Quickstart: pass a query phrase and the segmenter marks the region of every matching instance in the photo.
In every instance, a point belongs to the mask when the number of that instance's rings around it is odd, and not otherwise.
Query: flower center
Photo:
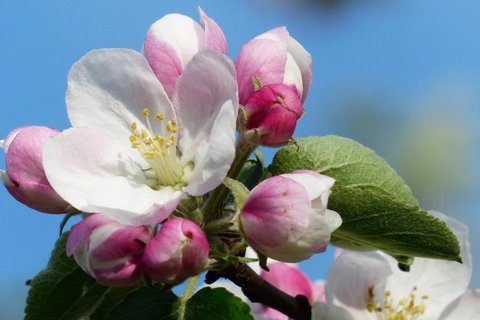
[[[156,134],[152,128],[150,121],[150,112],[148,108],[144,108],[143,113],[146,120],[147,128],[138,129],[137,122],[131,124],[132,135],[130,137],[131,147],[137,150],[150,165],[150,169],[145,170],[144,173],[147,179],[147,184],[153,189],[157,190],[164,186],[170,186],[176,189],[183,188],[186,184],[182,179],[184,175],[184,169],[180,163],[177,148],[177,134],[178,130],[177,126],[176,119],[170,119],[165,123],[165,116],[161,113],[157,113],[154,118],[162,124],[161,128],[162,133],[167,133],[166,135]]]
[[[397,303],[391,296],[391,292],[387,290],[384,293],[384,297],[382,305],[374,301],[374,296],[373,287],[369,287],[368,291],[369,299],[366,307],[369,312],[376,315],[378,320],[416,320],[425,313],[426,308],[425,301],[429,298],[428,295],[422,295],[418,297],[417,294],[418,289],[416,286],[412,288],[408,297],[400,299]]]

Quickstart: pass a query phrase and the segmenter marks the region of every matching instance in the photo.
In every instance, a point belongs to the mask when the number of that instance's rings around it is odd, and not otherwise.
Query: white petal
[[[461,296],[446,308],[442,314],[439,319],[442,320],[469,320],[478,319],[480,316],[480,289],[472,289],[468,290]]]
[[[74,127],[91,127],[101,129],[120,144],[129,145],[129,137],[132,133],[130,127],[133,122],[137,122],[140,130],[145,120],[143,113],[144,108],[149,108],[153,116],[158,112],[162,112],[167,120],[174,118],[173,108],[163,88],[152,71],[144,57],[138,52],[127,49],[104,49],[92,51],[75,63],[69,73],[68,88],[66,99],[69,118]],[[164,133],[160,121],[152,121],[152,129],[157,133]],[[130,156],[137,159],[141,158],[136,150],[129,149]]]
[[[221,54],[210,50],[204,50],[194,57],[177,83],[177,89],[173,99],[179,125],[179,147],[182,153],[182,160],[185,164],[193,160],[195,167],[190,179],[191,183],[186,191],[195,195],[206,193],[222,182],[234,157],[234,145],[236,122],[238,107],[237,88],[234,69],[231,61]]]
[[[182,192],[167,188],[156,191],[145,185],[145,178],[140,166],[131,159],[122,147],[100,130],[92,128],[72,128],[47,140],[44,147],[43,162],[48,180],[56,191],[67,201],[81,211],[102,213],[122,223],[130,225],[138,225],[161,222],[172,212],[182,197]]]
[[[386,279],[390,276],[391,272],[390,265],[382,256],[375,252],[361,253],[350,251],[346,251],[333,261],[334,262],[328,274],[326,286],[326,295],[328,304],[333,306],[334,309],[338,308],[347,310],[353,317],[353,319],[376,319],[373,313],[367,311],[366,306],[370,298],[369,293],[370,288],[376,287],[383,291],[383,285]]]
[[[301,73],[303,89],[302,102],[304,102],[308,94],[310,87],[312,76],[312,59],[309,53],[305,50],[301,44],[297,42],[293,37],[289,37],[288,44],[288,53],[292,56],[299,68]]]
[[[457,262],[422,258],[416,258],[409,272],[402,272],[396,267],[397,263],[393,258],[385,256],[392,267],[393,273],[392,277],[387,282],[387,289],[391,291],[393,297],[398,300],[402,298],[408,297],[413,287],[418,287],[417,295],[428,295],[429,299],[425,301],[426,311],[424,315],[425,319],[437,319],[444,308],[463,293],[468,286],[471,276],[472,268],[468,240],[468,230],[466,226],[451,218],[437,212],[434,213],[430,212],[446,222],[460,240],[462,253],[463,264]]]
[[[195,144],[190,145],[191,150],[195,151],[194,158],[195,167],[190,179],[190,183],[185,192],[194,195],[202,195],[218,186],[224,179],[235,156],[235,132],[230,128],[235,128],[236,120],[236,109],[231,101],[227,101],[222,107],[213,124],[213,128],[205,128],[210,130],[205,132],[205,136]]]

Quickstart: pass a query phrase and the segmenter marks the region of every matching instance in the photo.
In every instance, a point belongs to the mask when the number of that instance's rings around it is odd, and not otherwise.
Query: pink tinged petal
[[[116,230],[109,233],[107,238],[103,239],[100,243],[91,242],[91,254],[92,258],[105,261],[120,259],[124,257],[132,257],[132,259],[138,259],[143,254],[144,246],[148,241],[150,237],[149,232],[146,226],[140,226],[136,227],[124,226],[120,227],[116,226]],[[99,228],[98,230],[103,230]]]
[[[106,286],[117,287],[129,287],[137,284],[140,280],[143,273],[142,267],[137,263],[127,261],[122,264],[109,268],[105,269],[99,268],[95,268],[92,270],[93,276],[97,281],[99,283]]]
[[[4,140],[0,140],[0,147],[3,148],[5,153],[9,152],[8,151],[8,149],[11,143],[18,133],[22,131],[23,129],[35,127],[33,126],[21,126],[23,127],[18,127],[12,130],[7,136]]]
[[[325,288],[325,282],[322,280],[318,280],[311,284],[312,288],[313,298],[313,302],[318,301],[323,302],[321,303],[326,303]]]
[[[217,51],[226,55],[228,55],[227,42],[224,33],[215,21],[207,16],[205,12],[200,8],[198,8],[202,24],[204,28],[205,32],[205,47]]]
[[[147,33],[151,34],[150,39],[156,38],[157,41],[166,43],[175,50],[182,63],[183,69],[189,62],[204,46],[204,31],[200,24],[187,16],[179,14],[168,14],[163,17],[152,25]]]
[[[263,270],[261,274],[262,278],[279,289],[293,296],[300,295],[304,295],[309,301],[309,303],[314,303],[313,299],[314,297],[312,289],[312,285],[310,281],[303,271],[298,268],[297,266],[279,262],[268,264],[269,272]]]
[[[292,180],[277,175],[262,182],[255,187],[250,194],[242,210],[241,217],[241,224],[243,230],[251,244],[264,254],[275,259],[277,258],[271,255],[272,248],[279,246],[286,242],[294,241],[300,237],[299,233],[308,226],[308,216],[307,214],[310,209],[310,203],[307,190],[300,184]],[[267,255],[265,249],[269,251]]]
[[[257,37],[257,39],[271,39],[282,43],[287,46],[288,55],[286,65],[286,71],[284,77],[284,83],[294,84],[297,88],[302,97],[301,100],[303,104],[308,94],[311,82],[312,74],[312,59],[309,53],[292,37],[291,38],[285,27],[278,27],[280,28],[273,29]]]
[[[296,127],[297,122],[304,112],[303,106],[298,97],[297,92],[294,87],[281,84],[274,84],[265,86],[254,92],[245,105],[245,109],[247,116],[247,125],[248,129],[257,129],[261,135],[261,144],[269,146],[274,146],[287,143],[292,136]]]
[[[73,226],[68,238],[66,246],[66,252],[69,257],[82,246],[87,242],[90,236],[95,229],[105,224],[109,223],[113,221],[112,219],[102,214],[94,214],[89,216],[80,222]]]
[[[59,131],[51,128],[30,126],[16,129],[7,137],[6,142],[7,151],[6,160],[6,175],[2,174],[5,186],[14,198],[28,206],[36,210],[47,213],[63,213],[69,208],[69,204],[56,193],[47,179],[42,162],[42,153],[45,141],[49,136],[57,134]]]
[[[146,185],[146,180],[140,165],[133,160],[123,146],[118,144],[100,130],[92,128],[71,128],[46,141],[44,152],[44,158],[43,162],[48,179],[57,192],[77,209],[86,212],[100,212],[124,224],[133,225],[153,224],[163,221],[175,208],[183,196],[183,192],[167,187],[155,191]]]
[[[153,116],[160,111],[168,120],[175,117],[173,108],[167,95],[145,59],[140,53],[127,49],[103,49],[92,51],[75,63],[69,73],[68,86],[66,100],[68,114],[73,127],[90,127],[100,129],[109,135],[120,144],[130,145],[131,126],[132,122],[137,122],[139,131],[145,127],[145,118],[143,112],[144,108],[148,108]],[[160,134],[164,132],[161,121],[151,121],[153,131]],[[144,161],[136,150],[128,148],[127,153],[138,162]]]
[[[164,223],[155,237],[147,243],[143,259],[143,264],[148,275],[152,280],[171,284],[183,282],[187,278],[195,275],[201,272],[208,260],[209,248],[209,244],[202,229],[192,221],[180,218],[175,218]]]
[[[150,29],[146,36],[146,37],[143,49],[143,53],[153,71],[170,98],[173,94],[175,84],[178,78],[183,73],[183,65],[176,51],[169,43],[157,38],[153,32]]]
[[[237,73],[237,78],[239,89],[239,98],[240,104],[244,105],[255,90],[253,81],[253,77],[257,78],[263,86],[276,83],[282,83],[284,76],[287,57],[287,49],[285,44],[269,39],[254,39],[243,46],[235,62],[235,66]]]
[[[138,282],[142,273],[141,260],[143,253],[144,245],[150,238],[148,230],[145,226],[134,227],[124,226],[116,222],[110,222],[110,223],[99,227],[94,230],[90,236],[89,251],[89,268],[92,274],[100,284],[117,287],[131,286]]]
[[[192,194],[203,194],[212,189],[222,182],[234,157],[235,122],[238,110],[237,97],[237,87],[235,79],[235,72],[231,61],[222,54],[209,50],[204,50],[195,56],[189,64],[177,83],[176,92],[173,99],[179,127],[179,147],[182,153],[182,163],[194,162],[194,168],[190,178],[191,184],[186,191]]]
[[[469,289],[456,300],[448,306],[443,312],[439,318],[441,320],[470,320],[477,319],[480,314],[480,289]]]
[[[312,59],[310,54],[293,38],[289,36],[288,45],[288,51],[295,61],[301,73],[303,89],[301,101],[304,102],[309,92],[312,76]]]
[[[310,170],[296,170],[289,174],[285,174],[281,176],[283,176],[296,181],[300,183],[305,186],[309,193],[310,200],[314,202],[313,207],[322,210],[326,209],[328,201],[328,198],[331,193],[331,189],[335,183],[335,179],[318,173]]]

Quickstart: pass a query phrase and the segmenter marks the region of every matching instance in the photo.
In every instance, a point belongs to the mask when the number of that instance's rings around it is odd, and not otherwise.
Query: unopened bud
[[[149,232],[146,226],[125,226],[101,214],[93,214],[73,227],[67,241],[66,251],[69,256],[73,254],[75,259],[82,269],[96,279],[98,283],[109,286],[118,287],[132,286],[139,281],[143,273],[141,262],[145,244],[150,238]]]
[[[273,84],[265,86],[254,92],[247,102],[244,108],[246,115],[248,129],[256,129],[260,135],[260,144],[268,146],[274,146],[287,143],[292,136],[296,127],[297,122],[305,111],[294,86],[279,84]]]
[[[208,260],[209,250],[209,244],[206,236],[202,229],[196,224],[189,220],[181,218],[175,218],[164,222],[159,231],[146,245],[143,261],[146,273],[152,280],[165,283],[174,284],[182,282],[189,277],[194,276],[201,272],[205,266]]]
[[[43,155],[43,147],[44,143],[48,137],[60,131],[46,127],[32,126],[18,128],[12,131],[2,143],[2,146],[6,153],[6,171],[0,170],[0,175],[7,190],[18,201],[36,210],[47,213],[63,213],[68,210],[69,204],[59,196],[51,186],[47,179],[42,162]]]
[[[324,252],[329,241],[331,233],[341,225],[341,217],[334,211],[327,209],[328,198],[335,179],[307,170],[299,170],[291,173],[272,177],[263,181],[252,190],[242,210],[240,217],[242,231],[250,245],[266,256],[283,262],[298,262],[306,259],[315,253]]]

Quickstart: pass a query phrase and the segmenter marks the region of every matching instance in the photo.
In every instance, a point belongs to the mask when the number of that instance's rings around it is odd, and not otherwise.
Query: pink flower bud
[[[43,154],[43,147],[44,143],[48,137],[60,131],[46,127],[31,126],[17,128],[13,130],[1,144],[6,153],[6,171],[0,170],[0,174],[4,184],[9,193],[18,201],[36,210],[47,213],[63,213],[69,208],[69,204],[58,195],[47,180],[42,162]]]
[[[143,52],[152,69],[170,97],[173,96],[173,93],[177,79],[182,74],[185,67],[195,54],[206,47],[222,53],[227,54],[227,46],[225,37],[222,31],[215,21],[207,16],[200,8],[199,10],[202,26],[189,17],[178,14],[169,14],[154,23],[148,30],[144,43]]]
[[[292,137],[298,120],[302,115],[304,110],[303,106],[297,94],[295,87],[282,84],[271,84],[263,87],[253,93],[246,103],[244,110],[246,111],[247,125],[247,129],[256,129],[260,134],[260,144],[268,146],[274,146],[284,144]]]
[[[147,243],[143,259],[145,270],[148,275],[152,280],[165,283],[174,284],[182,282],[189,277],[196,275],[201,272],[207,263],[209,252],[209,243],[202,229],[196,224],[189,220],[181,218],[175,218],[165,222],[154,238]]]
[[[118,287],[131,286],[137,283],[142,275],[143,271],[141,262],[145,244],[150,238],[150,234],[146,226],[125,226],[101,214],[95,214],[88,217],[73,227],[67,241],[66,250],[68,256],[73,254],[75,259],[82,269],[96,279],[98,283],[109,286]]]
[[[254,188],[248,197],[240,215],[241,227],[246,238],[250,245],[266,256],[280,261],[295,262],[305,260],[315,253],[324,252],[332,232],[341,225],[341,217],[334,211],[327,209],[328,198],[335,179],[307,170],[299,170],[291,173],[272,177],[263,181]]]
[[[304,272],[296,265],[278,262],[275,262],[268,265],[269,271],[262,270],[261,275],[262,278],[277,288],[292,296],[302,295],[306,297],[311,305],[312,304],[323,296],[324,288],[323,283],[312,283]],[[254,306],[253,311],[256,315],[266,319],[288,320],[287,316],[272,308],[259,304]]]
[[[243,106],[257,88],[254,82],[258,82],[262,87],[271,84],[281,83],[295,86],[302,103],[305,101],[309,90],[312,76],[311,57],[309,53],[293,38],[289,34],[285,27],[281,27],[269,31],[255,38],[242,47],[240,53],[235,61],[235,65],[237,72],[237,78],[239,89],[239,101]]]

